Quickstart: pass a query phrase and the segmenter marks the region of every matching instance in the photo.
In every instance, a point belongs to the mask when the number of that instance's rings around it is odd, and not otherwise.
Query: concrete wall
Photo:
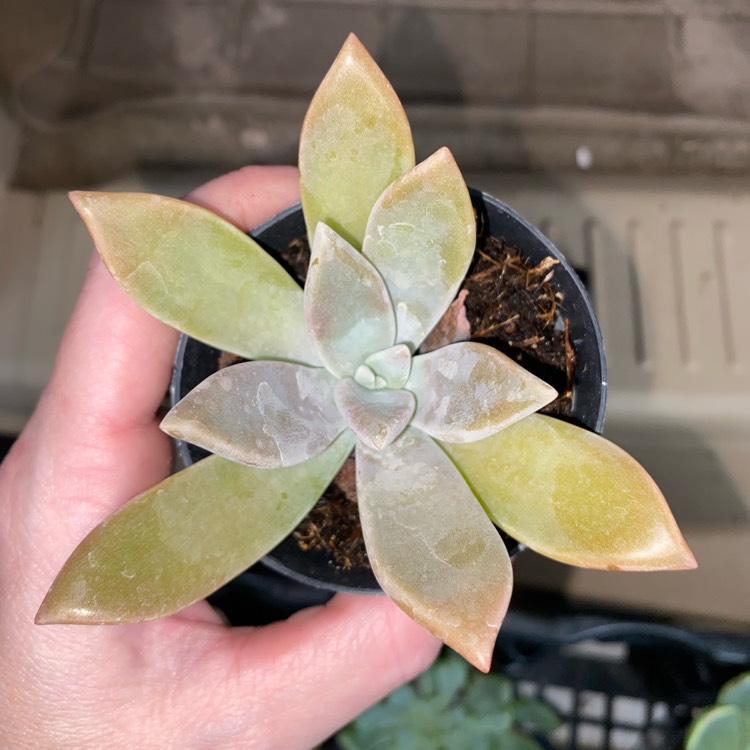
[[[11,46],[16,54],[0,58],[0,81],[26,125],[26,139],[17,179],[27,184],[53,182],[63,174],[84,180],[110,176],[132,163],[211,164],[224,166],[249,161],[293,161],[297,134],[305,106],[347,33],[354,30],[382,65],[413,116],[418,146],[452,145],[466,168],[575,169],[577,147],[584,143],[594,156],[590,167],[605,171],[746,171],[750,166],[750,4],[741,0],[181,0],[61,0],[54,14],[40,13],[37,0],[6,0],[5,21],[0,24],[0,46]],[[23,45],[24,34],[35,53]]]

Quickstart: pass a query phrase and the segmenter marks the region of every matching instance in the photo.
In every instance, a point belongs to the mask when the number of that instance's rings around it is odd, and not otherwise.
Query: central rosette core
[[[371,390],[377,390],[385,388],[399,389],[404,387],[408,380],[411,368],[411,353],[409,347],[403,344],[396,344],[370,355],[354,370],[353,379],[360,385]]]
[[[414,413],[416,401],[412,392],[404,389],[410,375],[412,359],[410,349],[405,344],[398,344],[371,354],[355,369],[353,377],[340,379],[334,390],[334,399],[338,409],[348,426],[360,440],[373,449],[380,450],[392,443],[405,428]]]
[[[376,374],[371,367],[365,364],[361,364],[354,373],[354,379],[359,385],[372,390],[377,390],[387,387],[387,381],[381,376]]]

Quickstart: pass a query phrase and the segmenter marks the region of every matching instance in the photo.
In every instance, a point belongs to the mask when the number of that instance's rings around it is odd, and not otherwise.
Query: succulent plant
[[[445,651],[428,671],[411,683],[400,688],[361,715],[336,736],[337,744],[344,750],[492,750],[542,750],[542,746],[533,738],[551,733],[561,725],[561,720],[549,705],[537,699],[516,696],[511,679],[496,673],[483,675],[473,670],[459,657]]]
[[[748,750],[750,746],[750,672],[745,672],[726,683],[719,692],[715,705],[704,708],[697,714],[687,731],[685,750]]]
[[[496,635],[507,608],[512,585],[511,562],[495,524],[532,548],[555,559],[588,567],[640,570],[694,567],[695,563],[656,484],[632,458],[600,436],[556,419],[531,414],[556,397],[552,388],[491,347],[463,340],[424,354],[418,348],[454,300],[475,249],[475,219],[465,183],[449,150],[443,149],[416,166],[408,120],[390,84],[355,36],[350,36],[316,94],[303,124],[299,159],[302,206],[313,253],[304,290],[256,242],[214,214],[183,201],[144,194],[73,193],[72,197],[112,275],[145,309],[188,335],[251,360],[216,372],[173,408],[161,425],[170,434],[206,448],[214,454],[139,495],[94,530],[71,555],[40,608],[38,622],[129,622],[168,615],[207,595],[275,548],[310,510],[356,445],[358,506],[371,568],[384,591],[404,610],[481,669],[488,670]]]

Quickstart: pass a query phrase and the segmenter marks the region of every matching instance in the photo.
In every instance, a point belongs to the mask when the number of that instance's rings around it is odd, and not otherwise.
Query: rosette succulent
[[[126,622],[162,617],[204,597],[265,555],[290,533],[320,497],[354,448],[358,507],[369,560],[380,586],[400,607],[477,666],[486,671],[512,589],[512,565],[496,525],[544,555],[582,566],[637,570],[693,567],[694,562],[656,485],[632,458],[599,436],[559,420],[532,414],[555,398],[554,389],[490,346],[462,340],[425,353],[419,347],[453,303],[475,250],[475,220],[466,185],[449,150],[443,149],[416,166],[408,121],[393,89],[357,39],[350,36],[313,99],[303,126],[300,149],[302,207],[312,248],[304,291],[255,241],[213,214],[183,201],[142,194],[74,193],[72,197],[110,271],[131,296],[153,314],[199,340],[250,360],[216,372],[167,413],[162,429],[214,453],[135,498],[99,526],[76,549],[54,583],[37,616],[40,622]]]

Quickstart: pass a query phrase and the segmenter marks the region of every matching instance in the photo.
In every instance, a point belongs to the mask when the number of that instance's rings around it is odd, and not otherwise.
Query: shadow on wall
[[[349,31],[355,31],[378,58],[410,109],[418,142],[433,146],[451,142],[464,167],[512,169],[575,169],[568,153],[572,142],[584,136],[597,143],[594,169],[658,172],[718,168],[737,172],[750,169],[750,11],[708,10],[701,4],[668,3],[660,14],[624,0],[607,0],[607,13],[560,0],[560,4],[514,3],[489,7],[452,0],[431,4],[374,0],[351,3],[312,0],[302,3],[236,1],[231,3],[179,3],[168,0],[60,0],[68,15],[68,32],[60,39],[61,15],[29,14],[42,0],[7,0],[6,23],[0,23],[0,44],[21,51],[25,28],[54,23],[57,34],[29,34],[29,45],[37,45],[36,66],[23,70],[0,57],[0,85],[14,91],[17,112],[24,124],[23,148],[15,183],[30,187],[100,182],[141,166],[216,167],[225,169],[244,163],[293,162],[299,129],[308,99]]]
[[[633,455],[652,475],[667,499],[681,528],[686,531],[724,529],[750,523],[750,510],[741,493],[719,458],[703,436],[685,425],[659,423],[628,425],[619,422],[606,431],[608,437]]]
[[[750,18],[731,19],[719,17],[695,17],[676,15],[669,27],[669,52],[671,64],[671,74],[676,93],[689,111],[718,117],[722,116],[745,119],[750,118]]]

